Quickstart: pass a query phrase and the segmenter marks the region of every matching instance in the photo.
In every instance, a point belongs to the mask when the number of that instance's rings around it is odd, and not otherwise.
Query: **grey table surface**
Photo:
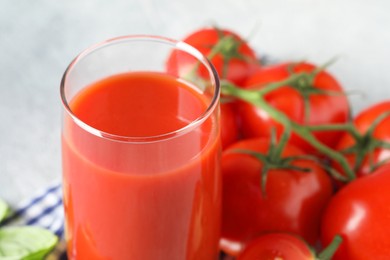
[[[371,103],[390,98],[390,72],[389,68],[390,52],[390,1],[384,0],[223,0],[170,1],[166,0],[80,0],[57,1],[49,0],[0,0],[0,197],[13,204],[29,197],[34,191],[61,179],[60,131],[61,125],[61,105],[59,95],[59,86],[62,74],[69,63],[80,51],[97,42],[120,35],[137,34],[156,34],[179,39],[196,28],[214,24],[232,29],[249,38],[250,43],[260,55],[265,53],[278,60],[309,60],[318,64],[323,63],[336,56],[340,59],[329,69],[347,90],[355,90],[365,94],[352,97],[353,109],[357,112]]]

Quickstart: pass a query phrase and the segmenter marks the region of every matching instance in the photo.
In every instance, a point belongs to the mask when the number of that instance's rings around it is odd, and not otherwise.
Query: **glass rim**
[[[219,102],[220,92],[221,92],[218,74],[211,62],[198,50],[185,42],[161,36],[137,34],[137,35],[120,36],[103,41],[87,48],[76,56],[67,67],[62,77],[60,87],[60,94],[63,107],[66,112],[77,125],[89,133],[102,138],[117,141],[129,143],[147,143],[170,139],[189,132],[193,129],[200,125],[208,118],[209,118],[216,108]],[[145,136],[130,136],[118,135],[106,132],[93,127],[84,122],[75,115],[70,107],[65,94],[66,84],[68,75],[79,61],[96,51],[112,44],[116,44],[131,41],[144,41],[160,43],[164,43],[172,46],[172,48],[183,51],[193,56],[205,66],[209,72],[212,85],[215,87],[215,91],[210,103],[202,114],[183,127],[170,132],[157,135]]]

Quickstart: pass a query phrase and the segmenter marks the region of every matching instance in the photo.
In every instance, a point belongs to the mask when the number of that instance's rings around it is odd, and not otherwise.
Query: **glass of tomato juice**
[[[63,104],[62,149],[63,184],[68,259],[152,260],[217,259],[220,227],[221,193],[219,122],[219,98],[220,90],[218,77],[211,63],[195,49],[182,42],[155,36],[144,36],[140,35],[115,38],[96,45],[86,50],[76,57],[66,70],[61,83],[61,96]]]

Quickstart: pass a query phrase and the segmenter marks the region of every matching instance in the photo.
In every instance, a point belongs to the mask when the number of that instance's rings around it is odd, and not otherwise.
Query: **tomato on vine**
[[[390,101],[384,101],[371,106],[357,115],[353,122],[354,131],[350,133],[345,133],[338,144],[337,149],[344,153],[350,165],[356,173],[357,177],[365,176],[376,170],[379,167],[390,160]],[[342,171],[337,164],[335,167]]]
[[[248,90],[260,90],[267,87],[267,84],[278,82],[286,79],[293,74],[307,72],[307,77],[302,77],[286,86],[280,87],[271,91],[264,95],[265,101],[275,109],[285,114],[289,119],[298,124],[305,125],[339,124],[347,122],[350,111],[348,101],[341,86],[332,75],[320,68],[308,63],[285,63],[258,69],[246,82],[244,88]],[[238,110],[241,121],[242,130],[244,137],[270,137],[270,129],[276,128],[279,136],[283,131],[284,127],[270,116],[266,111],[245,101],[240,101],[238,104]],[[344,131],[318,131],[313,134],[318,140],[329,147],[334,148],[341,137]],[[290,140],[292,144],[294,144],[311,153],[316,151],[310,144],[297,135],[293,134]]]
[[[231,30],[215,28],[202,28],[192,33],[182,40],[194,47],[198,50],[211,61],[222,80],[227,80],[239,85],[243,84],[246,79],[260,64],[254,51],[243,38]],[[190,58],[189,55],[180,54],[180,67],[193,67],[195,64],[195,60]],[[169,71],[175,70],[176,66],[177,58],[173,54],[169,59],[167,65]],[[199,75],[207,75],[207,71],[205,71],[200,68]]]
[[[215,28],[202,28],[192,33],[182,40],[199,50],[203,55],[209,59],[215,68],[221,80],[226,80],[238,85],[242,85],[247,78],[260,66],[259,62],[254,51],[243,38],[231,30]],[[190,81],[199,82],[198,77],[203,78],[208,78],[209,71],[207,71],[205,67],[200,65],[195,58],[184,52],[179,51],[175,51],[170,54],[166,65],[168,73],[176,76],[178,75],[190,77]],[[221,136],[223,149],[238,139],[239,132],[235,104],[230,102],[226,104],[221,104]]]
[[[337,251],[333,259],[336,260],[364,260],[368,259],[383,260],[389,259],[390,253],[390,241],[389,237],[390,231],[390,209],[389,205],[390,197],[390,193],[388,189],[390,185],[390,165],[385,165],[369,175],[360,178],[350,183],[341,189],[331,200],[323,215],[322,228],[322,244],[326,246],[335,234],[339,234],[343,237],[343,242]]]
[[[222,231],[221,248],[226,252],[233,255],[237,255],[249,241],[263,233],[279,231],[296,233],[313,245],[319,239],[320,220],[323,209],[332,195],[332,186],[330,178],[326,173],[315,161],[307,159],[304,153],[299,149],[291,145],[287,145],[281,149],[279,145],[275,147],[269,139],[246,139],[233,144],[222,153],[222,176],[223,180]]]
[[[330,260],[336,250],[342,241],[341,237],[337,236],[329,247],[325,249],[317,256],[314,250],[303,240],[299,237],[295,235],[287,233],[270,233],[261,236],[255,239],[248,244],[243,252],[239,256],[236,260],[274,260],[278,259],[283,260]]]

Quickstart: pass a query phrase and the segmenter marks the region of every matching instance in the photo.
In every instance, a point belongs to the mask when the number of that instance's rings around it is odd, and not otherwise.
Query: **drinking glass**
[[[61,97],[63,105],[62,134],[63,197],[66,220],[65,231],[68,259],[123,259],[150,260],[217,259],[220,230],[221,198],[219,104],[220,87],[217,74],[211,63],[194,48],[182,42],[156,36],[135,35],[116,38],[100,43],[85,50],[74,59],[64,73],[61,84]],[[149,114],[141,111],[157,111],[161,110],[175,112],[163,119],[154,114]],[[111,130],[120,128],[130,132],[139,127],[141,132],[133,135]],[[135,96],[128,96],[126,79],[132,79],[130,86]],[[180,119],[184,124],[178,128],[170,128],[170,124]],[[100,99],[95,96],[106,87],[106,96]],[[103,127],[95,123],[103,117],[107,121]],[[114,98],[109,94],[115,89],[122,93]],[[125,120],[117,119],[129,113],[135,116]],[[124,106],[111,114],[110,106]],[[152,132],[157,128],[164,132]],[[97,121],[87,121],[90,117]]]

